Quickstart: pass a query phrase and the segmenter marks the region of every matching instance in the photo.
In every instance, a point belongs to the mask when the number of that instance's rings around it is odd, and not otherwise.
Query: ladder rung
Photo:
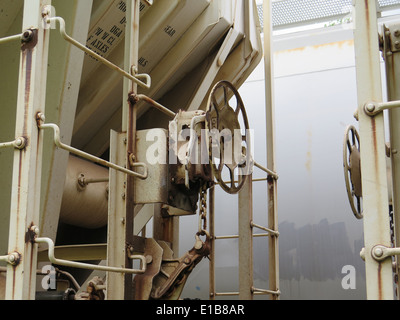
[[[261,295],[265,295],[269,294],[274,295],[280,295],[281,293],[278,289],[277,291],[262,289],[256,288],[252,288],[254,294]]]
[[[215,236],[214,238],[215,240],[230,239],[236,239],[240,237],[237,235],[227,235],[225,236]],[[271,234],[267,233],[262,233],[258,234],[253,234],[253,237],[267,237]]]
[[[251,226],[262,230],[266,231],[272,235],[277,236],[279,236],[279,232],[265,227],[259,225],[252,222],[251,221]]]
[[[221,292],[219,293],[217,292],[213,294],[216,296],[232,296],[239,295],[239,292]]]
[[[236,239],[240,236],[236,235],[228,235],[224,236],[215,236],[214,238],[215,240],[226,239]]]

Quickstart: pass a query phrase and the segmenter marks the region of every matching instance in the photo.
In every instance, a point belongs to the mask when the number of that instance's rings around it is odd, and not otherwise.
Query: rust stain
[[[316,50],[320,49],[333,47],[335,46],[341,49],[346,46],[354,46],[354,40],[352,39],[350,40],[344,40],[340,41],[314,45],[310,46],[301,47],[284,50],[274,52],[276,53],[274,54],[289,53],[297,53],[305,51],[308,48],[316,49]]]
[[[378,265],[378,299],[381,300],[382,300],[382,279],[381,277],[382,265],[380,262]]]
[[[378,152],[378,148],[377,144],[378,144],[377,140],[376,131],[376,121],[374,117],[372,117],[371,120],[371,127],[373,138],[373,142],[374,152],[375,160],[377,160],[379,155]],[[375,172],[378,172],[378,161],[375,161]]]

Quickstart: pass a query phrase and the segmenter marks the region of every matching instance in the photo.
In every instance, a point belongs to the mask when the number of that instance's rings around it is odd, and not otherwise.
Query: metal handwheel
[[[354,214],[357,219],[363,219],[362,196],[362,191],[360,157],[360,142],[359,135],[357,131],[354,126],[347,126],[345,133],[343,147],[343,156],[344,174],[347,192],[351,208]]]
[[[236,88],[230,83],[226,81],[220,81],[215,85],[210,94],[207,105],[206,122],[206,131],[208,135],[209,156],[215,178],[223,189],[230,194],[236,194],[242,189],[247,177],[251,171],[252,161],[251,157],[250,134],[248,120],[245,108],[242,100]],[[223,170],[228,170],[229,178],[224,182]],[[235,109],[231,107],[230,102],[233,97],[236,101],[236,105]],[[240,120],[243,120],[243,126],[240,125]]]

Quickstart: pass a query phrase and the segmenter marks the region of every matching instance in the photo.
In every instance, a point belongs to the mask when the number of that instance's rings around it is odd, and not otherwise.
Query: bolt
[[[152,256],[151,255],[147,255],[145,258],[146,260],[146,264],[151,264],[153,260]]]
[[[33,36],[33,31],[28,29],[29,30],[24,31],[22,35],[21,40],[24,42],[28,42],[32,40]]]
[[[29,229],[36,235],[38,235],[40,231],[40,230],[37,226],[33,226]]]
[[[400,47],[400,42],[399,41],[395,41],[395,43],[394,44],[396,49],[399,49]]]
[[[16,265],[18,264],[20,260],[20,256],[19,253],[15,252],[10,254],[9,254],[8,258],[8,262],[12,265]]]
[[[21,150],[25,148],[26,144],[26,139],[22,137],[20,137],[16,139],[14,144],[16,148]]]
[[[365,108],[367,108],[365,109],[369,112],[374,112],[374,111],[376,107],[374,103],[368,103]]]
[[[43,18],[50,15],[51,13],[51,6],[48,5],[44,7],[42,11],[42,16]]]
[[[376,247],[374,250],[374,255],[379,258],[380,257],[382,257],[384,252],[383,253],[383,249],[380,247]]]
[[[39,122],[45,122],[45,115],[43,113],[39,112],[36,114],[36,121]]]
[[[394,32],[394,36],[397,37],[399,37],[400,35],[400,30],[396,29]]]

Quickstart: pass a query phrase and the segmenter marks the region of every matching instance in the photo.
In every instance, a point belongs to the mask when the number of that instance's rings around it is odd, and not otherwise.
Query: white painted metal
[[[371,101],[382,102],[380,62],[377,23],[377,11],[375,0],[368,1],[355,1],[355,51],[357,76],[359,132],[361,147],[361,168],[363,193],[365,254],[367,293],[367,299],[393,299],[392,268],[391,260],[379,262],[372,257],[373,247],[378,244],[390,247],[390,236],[388,206],[388,194],[386,169],[384,127],[383,113],[372,117],[365,113],[364,106]]]
[[[393,208],[394,238],[394,244],[396,248],[400,247],[400,190],[400,156],[398,152],[400,149],[400,133],[398,129],[398,124],[400,120],[400,108],[388,110],[389,129],[390,135],[390,171],[389,175],[392,182],[392,193],[391,203]],[[398,36],[399,24],[397,23],[384,26],[382,31],[383,41],[383,55],[385,62],[386,71],[387,93],[389,103],[400,99],[400,92],[398,87],[400,62],[400,54],[393,45]],[[399,257],[395,256],[395,261],[397,264],[394,273],[399,277]],[[400,299],[400,283],[397,281],[397,299]],[[398,103],[394,103],[398,106]]]
[[[101,56],[80,43],[71,37],[66,33],[66,28],[64,19],[60,17],[53,17],[48,19],[48,23],[55,21],[59,22],[60,28],[60,33],[63,38],[70,43],[80,49],[86,53],[99,61],[111,69],[119,73],[125,77],[145,88],[151,88],[151,78],[146,74],[136,74],[132,72],[128,72],[123,70],[117,66]],[[145,82],[139,79],[142,78]]]
[[[273,172],[276,172],[276,162],[275,107],[274,84],[274,72],[273,67],[274,63],[273,58],[272,37],[272,1],[268,0],[263,0],[264,22],[264,58],[265,80],[266,113],[267,153],[267,168]],[[278,175],[269,173],[268,190],[268,226],[273,232],[269,238],[269,283],[270,291],[275,292],[279,292],[279,264],[278,223],[277,198],[277,183]],[[271,299],[278,299],[279,295],[273,294]],[[261,167],[256,164],[259,169]]]
[[[48,258],[50,262],[56,265],[64,266],[82,269],[103,271],[119,273],[126,274],[143,274],[146,270],[147,265],[146,258],[142,255],[130,255],[129,258],[133,260],[141,260],[141,269],[130,269],[118,267],[98,265],[79,262],[55,258],[55,248],[54,243],[51,239],[47,238],[36,238],[35,241],[37,243],[42,243],[47,244],[48,248]]]
[[[53,123],[58,123],[62,134],[62,140],[67,144],[71,144],[73,126],[78,96],[84,56],[84,52],[73,46],[56,33],[50,40],[48,76],[51,80],[47,87],[46,98],[47,103],[46,112],[46,118]],[[45,157],[43,164],[46,169],[42,174],[41,219],[40,225],[41,235],[52,239],[56,238],[63,193],[69,156],[67,152],[58,148],[52,143],[51,138],[45,135],[44,150]],[[85,42],[92,8],[92,0],[74,0],[68,4],[62,1],[53,2],[58,14],[62,15],[68,24],[67,31],[75,40]]]
[[[253,188],[252,175],[249,175],[246,180],[241,191],[239,193],[239,200],[238,204],[239,216],[239,224],[238,228],[239,232],[239,300],[252,300],[254,292],[253,289],[254,282],[253,281],[253,229],[251,225],[253,218]]]
[[[70,156],[69,158],[60,213],[60,222],[89,229],[97,229],[106,226],[108,221],[108,183],[109,173],[107,169],[101,166],[92,163],[74,156]],[[87,184],[88,179],[100,179],[101,182],[107,179],[107,182],[91,183]],[[86,184],[79,181],[81,178],[86,180]]]
[[[126,215],[125,198],[126,186],[125,184],[126,178],[124,174],[118,171],[110,170],[109,175],[109,187],[108,214],[107,253],[107,264],[122,267],[125,265],[126,248],[125,241]],[[126,133],[118,133],[112,130],[110,140],[110,160],[121,165],[126,162]],[[107,283],[106,298],[109,300],[123,300],[125,291],[124,288],[124,275],[115,273],[107,273]]]
[[[40,198],[43,136],[37,129],[37,112],[44,112],[46,91],[48,50],[49,36],[44,28],[45,6],[51,5],[51,1],[43,0],[26,0],[24,4],[22,31],[31,28],[35,28],[36,36],[22,48],[20,55],[20,66],[16,122],[15,137],[26,137],[30,143],[22,150],[15,150],[12,185],[12,190],[8,249],[9,253],[17,252],[22,259],[14,266],[9,264],[7,271],[6,298],[11,300],[34,299],[35,295],[37,248],[26,235],[30,230],[31,226],[39,224],[40,214]]]
[[[53,135],[54,139],[53,140],[56,146],[69,152],[75,155],[96,163],[103,165],[107,167],[115,170],[120,171],[130,176],[137,177],[141,179],[147,179],[147,168],[146,164],[142,163],[131,163],[131,167],[142,167],[144,173],[138,173],[121,166],[94,156],[65,144],[60,141],[61,137],[60,132],[60,128],[55,124],[47,123],[45,124],[38,124],[38,129],[49,129],[53,130]],[[42,120],[38,120],[39,123]]]

